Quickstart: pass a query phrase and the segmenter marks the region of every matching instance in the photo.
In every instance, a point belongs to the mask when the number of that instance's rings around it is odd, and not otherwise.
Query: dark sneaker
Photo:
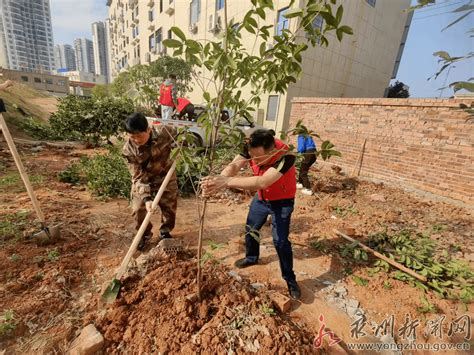
[[[163,239],[171,239],[172,237],[170,233],[168,232],[161,232],[160,235],[160,240]]]
[[[152,234],[148,235],[143,235],[137,247],[137,250],[142,251],[146,246],[146,245],[151,238],[152,236]]]
[[[237,268],[244,268],[255,265],[258,263],[256,262],[251,262],[249,261],[245,258],[237,260],[234,264]]]
[[[301,291],[296,281],[289,281],[291,282],[287,282],[289,293],[291,298],[297,300],[299,300],[301,297]]]

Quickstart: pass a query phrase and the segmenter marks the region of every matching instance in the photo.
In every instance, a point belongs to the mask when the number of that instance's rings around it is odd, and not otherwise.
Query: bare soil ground
[[[287,294],[272,243],[270,226],[263,227],[260,264],[237,272],[244,279],[238,282],[227,273],[235,260],[243,256],[243,232],[249,197],[243,196],[210,202],[205,232],[208,260],[205,273],[205,301],[201,304],[186,301],[186,296],[193,292],[196,260],[192,253],[197,244],[197,206],[194,198],[180,198],[175,238],[183,238],[190,251],[176,258],[157,257],[143,278],[131,277],[125,281],[125,288],[118,302],[105,313],[95,308],[103,283],[111,280],[133,237],[133,226],[126,200],[97,201],[85,189],[58,182],[56,176],[73,158],[92,151],[59,150],[51,147],[35,152],[26,147],[19,147],[49,224],[61,223],[61,239],[52,245],[37,246],[29,236],[36,230],[30,202],[4,144],[0,143],[0,244],[0,313],[2,317],[0,347],[10,353],[64,353],[83,326],[92,321],[105,336],[107,351],[118,353],[127,350],[132,352],[161,350],[194,352],[205,349],[215,353],[230,349],[240,353],[257,350],[263,353],[274,353],[277,349],[305,353],[317,352],[311,345],[320,328],[320,316],[324,315],[324,323],[343,340],[344,345],[354,342],[379,341],[372,336],[371,326],[394,315],[396,331],[405,321],[407,315],[419,321],[417,342],[440,342],[434,335],[423,337],[422,333],[427,321],[445,315],[442,343],[459,343],[464,341],[461,332],[448,336],[450,321],[462,315],[473,315],[472,304],[438,298],[430,291],[426,293],[383,272],[371,274],[372,260],[366,264],[341,255],[340,247],[350,243],[334,235],[335,228],[346,231],[363,242],[369,234],[387,230],[394,233],[406,228],[422,233],[438,243],[438,249],[447,250],[458,258],[468,261],[472,267],[474,252],[472,211],[440,202],[435,202],[382,185],[350,179],[329,169],[316,168],[313,172],[316,196],[298,195],[291,230],[297,278],[303,290],[302,302],[294,302],[290,313],[274,315],[265,291],[274,290]],[[345,301],[354,299],[367,318],[366,336],[356,340],[351,333],[354,321],[333,292],[335,287],[342,288]],[[419,312],[423,296],[431,305],[428,311]],[[398,343],[406,341],[398,334],[394,334]],[[154,216],[155,226],[159,225],[159,216]]]

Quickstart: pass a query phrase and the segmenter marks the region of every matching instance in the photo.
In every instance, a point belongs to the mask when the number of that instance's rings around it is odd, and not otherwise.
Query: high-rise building
[[[55,65],[57,70],[62,69],[67,69],[67,71],[72,71],[76,70],[76,59],[75,52],[72,46],[67,44],[61,45],[55,45],[54,49],[55,55]]]
[[[52,26],[49,0],[0,0],[0,66],[9,69],[25,71],[51,72],[55,67],[54,58]]]
[[[94,53],[95,71],[96,74],[105,76],[107,79],[109,76],[109,66],[108,57],[109,59],[108,50],[108,44],[106,26],[104,22],[96,22],[92,24],[93,46]]]
[[[344,7],[342,22],[353,29],[354,35],[345,36],[340,43],[332,32],[328,36],[330,45],[311,47],[302,54],[302,78],[289,86],[286,94],[274,93],[262,94],[260,107],[256,108],[254,120],[262,126],[279,130],[287,128],[290,114],[291,102],[294,97],[382,97],[392,77],[396,73],[410,25],[412,15],[404,11],[410,6],[411,0],[345,0],[337,2]],[[170,27],[177,26],[185,33],[186,37],[204,43],[208,41],[219,41],[222,31],[225,5],[227,8],[227,19],[239,24],[252,6],[250,1],[200,0],[127,0],[107,0],[110,37],[111,72],[113,77],[135,65],[149,63],[166,53],[163,40],[174,37]],[[273,0],[274,10],[265,10],[265,19],[259,19],[259,26],[273,26],[273,34],[278,36],[284,28],[295,32],[300,25],[298,18],[287,18],[283,15],[289,8],[290,0]],[[254,48],[255,56],[264,40],[242,29],[242,45],[250,51]],[[192,102],[199,104],[203,102],[202,91],[197,84],[189,96]],[[318,15],[312,24],[315,29],[324,29],[325,20]],[[241,89],[243,98],[250,97],[252,88],[248,85]],[[266,48],[272,47],[274,39],[270,38],[266,44]],[[305,36],[297,36],[297,41],[305,43]],[[298,0],[298,4],[303,7],[307,0]],[[209,73],[203,70],[202,78],[209,77]]]
[[[74,45],[76,56],[76,69],[79,71],[95,73],[95,65],[94,56],[93,45],[92,41],[86,38],[78,38],[74,40]]]

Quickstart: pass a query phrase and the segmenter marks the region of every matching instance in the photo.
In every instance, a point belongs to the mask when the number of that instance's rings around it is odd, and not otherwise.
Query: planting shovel
[[[176,168],[176,161],[174,161],[158,191],[158,192],[153,201],[151,210],[146,215],[135,237],[114,278],[101,297],[104,303],[110,303],[114,302],[118,295],[121,285],[121,279],[127,270],[128,265],[132,256],[135,252],[140,241],[148,225],[154,210],[157,206]],[[168,244],[176,241],[170,239],[167,240]],[[180,243],[180,240],[175,242]]]
[[[32,187],[22,162],[2,114],[0,112],[0,127],[2,131],[15,162],[33,205],[35,211],[41,225],[41,231],[33,235],[34,239],[42,243],[49,242],[55,239],[59,238],[59,226],[48,227],[45,222],[45,218]]]

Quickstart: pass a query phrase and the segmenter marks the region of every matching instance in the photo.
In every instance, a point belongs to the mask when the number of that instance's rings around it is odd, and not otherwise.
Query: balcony
[[[138,24],[139,23],[139,19],[140,18],[136,17],[133,19],[133,23]]]
[[[155,3],[154,4],[154,0],[149,0],[147,4],[147,6],[151,8],[152,7],[153,7]]]
[[[153,23],[149,25],[148,28],[149,31],[154,31],[155,29],[155,23],[154,25]]]

